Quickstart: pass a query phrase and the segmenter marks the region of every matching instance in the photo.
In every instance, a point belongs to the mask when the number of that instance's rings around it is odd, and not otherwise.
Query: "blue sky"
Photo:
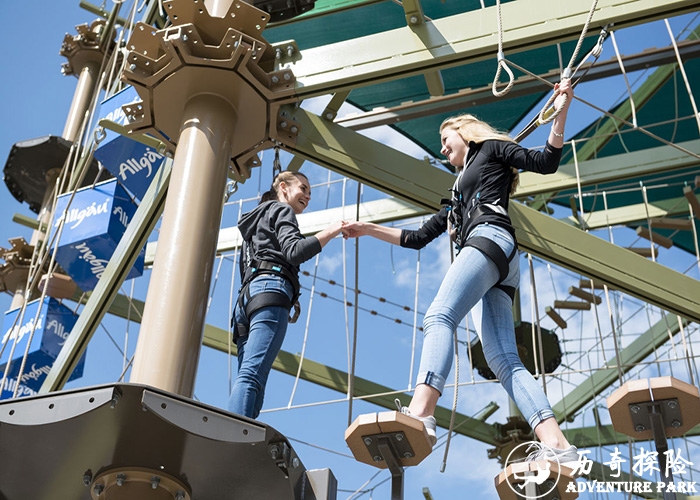
[[[420,351],[420,334],[411,326],[423,320],[404,307],[425,311],[450,260],[445,239],[419,253],[363,238],[360,242],[359,287],[364,292],[359,306],[380,312],[380,317],[363,312],[358,319],[357,375],[402,391],[411,388],[412,367]],[[41,0],[36,2],[8,2],[4,7],[6,25],[0,36],[5,51],[0,91],[5,119],[0,124],[0,154],[8,154],[13,143],[51,134],[61,136],[77,79],[61,75],[60,45],[65,33],[73,34],[75,25],[93,22],[95,16],[79,8],[78,2]],[[364,486],[378,470],[352,460],[342,438],[348,419],[348,404],[343,395],[300,381],[296,390],[294,377],[272,372],[262,420],[289,436],[307,468],[331,467],[339,481],[339,499],[360,488],[378,488],[359,497],[389,498],[389,488],[385,471]],[[353,335],[352,309],[343,307],[343,300],[355,301],[352,292],[341,285],[355,280],[355,242],[332,241],[316,261],[309,261],[303,268],[319,278],[303,277],[302,314],[298,323],[290,328],[283,349],[294,353],[304,351],[308,358],[347,371],[349,338]],[[439,473],[444,443],[420,466],[406,472],[406,499],[422,498],[422,487],[429,487],[435,499],[453,498],[467,489],[477,498],[496,498],[491,479],[501,470],[495,461],[486,459],[486,445],[459,436],[452,441],[446,473]],[[132,355],[139,325],[111,318],[99,329],[89,348],[85,376],[72,387],[113,382],[120,376],[125,362],[120,350]],[[203,348],[194,396],[207,404],[225,408],[231,367],[225,355]],[[355,202],[357,185],[314,165],[304,165],[302,169],[314,184],[311,211]],[[506,420],[508,403],[501,387],[486,383],[462,365],[461,382],[473,382],[460,390],[459,411],[473,416],[492,400],[502,408],[489,422]],[[255,197],[270,185],[272,152],[264,153],[264,166],[232,197],[223,214],[222,228],[236,225],[239,209],[248,210],[257,203]],[[232,283],[233,254],[217,266],[208,323],[225,329],[233,290],[235,296],[237,275]],[[11,196],[3,183],[0,187],[0,246],[7,246],[6,239],[18,236],[30,237],[31,231],[10,221],[13,213],[34,215]],[[618,44],[622,53],[636,52],[647,46],[667,46],[669,38],[662,23],[654,23],[654,27],[618,33]],[[574,277],[562,270],[549,270],[545,263],[537,262],[536,272],[541,309],[555,295],[565,294]],[[580,87],[580,95],[605,108],[625,97],[620,79]],[[571,337],[565,346],[568,351],[585,352],[591,317],[572,317]],[[567,132],[575,132],[595,115],[579,103],[573,103]],[[665,253],[659,258],[678,270],[692,268],[693,256]],[[123,293],[145,299],[148,271],[144,277],[124,284]],[[648,319],[637,317],[640,304],[625,298],[619,306],[625,316],[637,318],[642,332]],[[421,158],[423,153],[400,143],[396,135],[382,129],[370,133]],[[576,381],[558,381],[550,386],[553,401],[558,401],[557,394],[569,390]],[[382,410],[362,402],[354,402],[352,419],[361,413]],[[527,260],[522,258],[523,290],[528,288]],[[363,202],[380,197],[380,193],[364,188]],[[531,301],[527,294],[523,299],[523,316],[529,316]],[[0,309],[7,310],[11,298],[0,294]],[[529,139],[532,146],[543,143],[542,132]],[[676,33],[688,19],[671,21]],[[450,407],[452,393],[444,395],[440,404]],[[611,58],[614,53],[608,42],[603,58]],[[589,363],[600,366],[599,352]],[[311,287],[327,296],[311,294]],[[284,154],[281,159],[285,166],[290,159]],[[40,21],[40,28],[26,28]],[[465,351],[461,351],[464,366],[466,362]],[[631,237],[623,231],[619,238]],[[577,423],[592,425],[590,420]]]

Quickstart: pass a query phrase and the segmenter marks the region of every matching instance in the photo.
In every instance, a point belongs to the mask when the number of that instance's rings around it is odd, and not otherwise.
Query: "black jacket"
[[[248,249],[252,259],[270,262],[282,265],[295,274],[299,272],[299,265],[321,252],[322,248],[318,239],[314,236],[306,238],[300,233],[296,216],[291,206],[285,203],[274,200],[262,203],[253,210],[242,215],[238,226],[244,241],[242,248],[242,255],[240,264],[241,276],[245,274],[247,267],[247,261]]]
[[[558,168],[562,152],[562,148],[554,148],[548,142],[543,151],[531,150],[509,141],[489,140],[480,143],[470,142],[465,165],[457,179],[452,198],[462,203],[458,204],[462,221],[459,238],[463,243],[476,225],[486,222],[503,227],[515,237],[515,232],[507,212],[512,175],[510,167],[543,174],[555,173]],[[449,212],[446,206],[416,230],[402,230],[400,243],[403,247],[420,249],[446,231]]]

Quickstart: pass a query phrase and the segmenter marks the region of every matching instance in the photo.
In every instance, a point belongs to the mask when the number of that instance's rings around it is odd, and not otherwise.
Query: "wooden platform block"
[[[649,247],[627,247],[627,249],[643,257],[650,258],[653,256],[655,259],[658,255],[658,249],[654,246],[653,250]]]
[[[380,442],[388,443],[392,447],[401,466],[410,466],[417,465],[431,453],[432,447],[429,437],[422,422],[396,411],[383,412],[359,415],[352,424],[346,429],[345,440],[357,461],[383,469],[389,468],[377,447]]]
[[[77,284],[73,281],[71,277],[60,273],[52,273],[51,275],[45,274],[40,278],[39,287],[40,292],[45,290],[46,295],[57,299],[70,298],[74,295],[77,289]]]
[[[577,490],[566,492],[567,487],[570,482],[576,483],[572,469],[549,461],[544,460],[535,462],[518,462],[510,464],[494,479],[497,492],[501,500],[523,500],[527,498],[557,498],[561,500],[572,500],[578,497]],[[528,480],[531,488],[538,490],[531,496],[527,494]]]
[[[660,217],[650,219],[650,223],[652,228],[658,228],[674,230],[692,230],[692,221],[687,218],[682,219],[680,218],[668,218]]]
[[[700,392],[697,387],[669,376],[649,379],[633,380],[627,382],[606,399],[614,429],[633,438],[644,440],[653,439],[653,434],[649,422],[647,405],[652,402],[659,404],[661,412],[664,416],[665,433],[667,437],[681,436],[700,422]]]
[[[551,306],[546,306],[545,312],[561,329],[567,328],[567,323]]]
[[[597,305],[601,304],[602,299],[598,296],[593,293],[587,292],[577,287],[569,287],[569,294],[573,296],[584,300],[591,303],[595,303]]]
[[[590,310],[591,305],[590,302],[571,301],[561,300],[555,300],[553,307],[557,309],[562,309],[585,310]]]
[[[655,243],[667,249],[673,247],[673,240],[670,239],[652,231],[642,226],[636,227],[636,232],[639,236]]]

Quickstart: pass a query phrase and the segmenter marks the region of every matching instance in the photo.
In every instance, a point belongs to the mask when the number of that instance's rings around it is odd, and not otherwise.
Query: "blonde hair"
[[[489,140],[497,140],[511,142],[515,142],[507,133],[499,131],[487,123],[470,114],[462,114],[445,119],[440,126],[439,130],[440,134],[447,128],[455,130],[466,143],[473,142],[479,144]],[[511,197],[519,185],[519,172],[515,167],[510,167],[512,178],[510,190]]]
[[[282,182],[288,185],[291,181],[296,180],[300,182],[300,178],[309,179],[303,173],[286,170],[277,174],[273,180],[271,187],[268,191],[262,194],[260,203],[273,200],[278,200],[279,187]]]

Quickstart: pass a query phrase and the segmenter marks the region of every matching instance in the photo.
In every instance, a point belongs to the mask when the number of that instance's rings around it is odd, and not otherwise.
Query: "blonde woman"
[[[577,451],[562,433],[543,390],[520,361],[516,345],[512,312],[513,298],[519,283],[519,265],[515,232],[507,212],[509,197],[517,181],[518,169],[544,174],[553,173],[558,169],[563,145],[564,126],[569,105],[574,97],[570,80],[564,80],[554,88],[559,95],[554,104],[560,112],[553,122],[547,143],[543,151],[529,150],[515,143],[511,138],[471,115],[461,115],[445,120],[440,127],[442,153],[458,171],[450,203],[417,230],[402,230],[369,223],[353,222],[344,223],[343,232],[346,237],[369,235],[396,245],[419,250],[447,230],[459,250],[424,318],[424,342],[415,392],[409,407],[397,406],[401,412],[423,421],[434,444],[436,437],[436,423],[433,415],[451,367],[454,353],[453,332],[468,312],[472,310],[488,364],[545,446],[536,446],[528,460],[551,459],[572,467],[578,460]]]

